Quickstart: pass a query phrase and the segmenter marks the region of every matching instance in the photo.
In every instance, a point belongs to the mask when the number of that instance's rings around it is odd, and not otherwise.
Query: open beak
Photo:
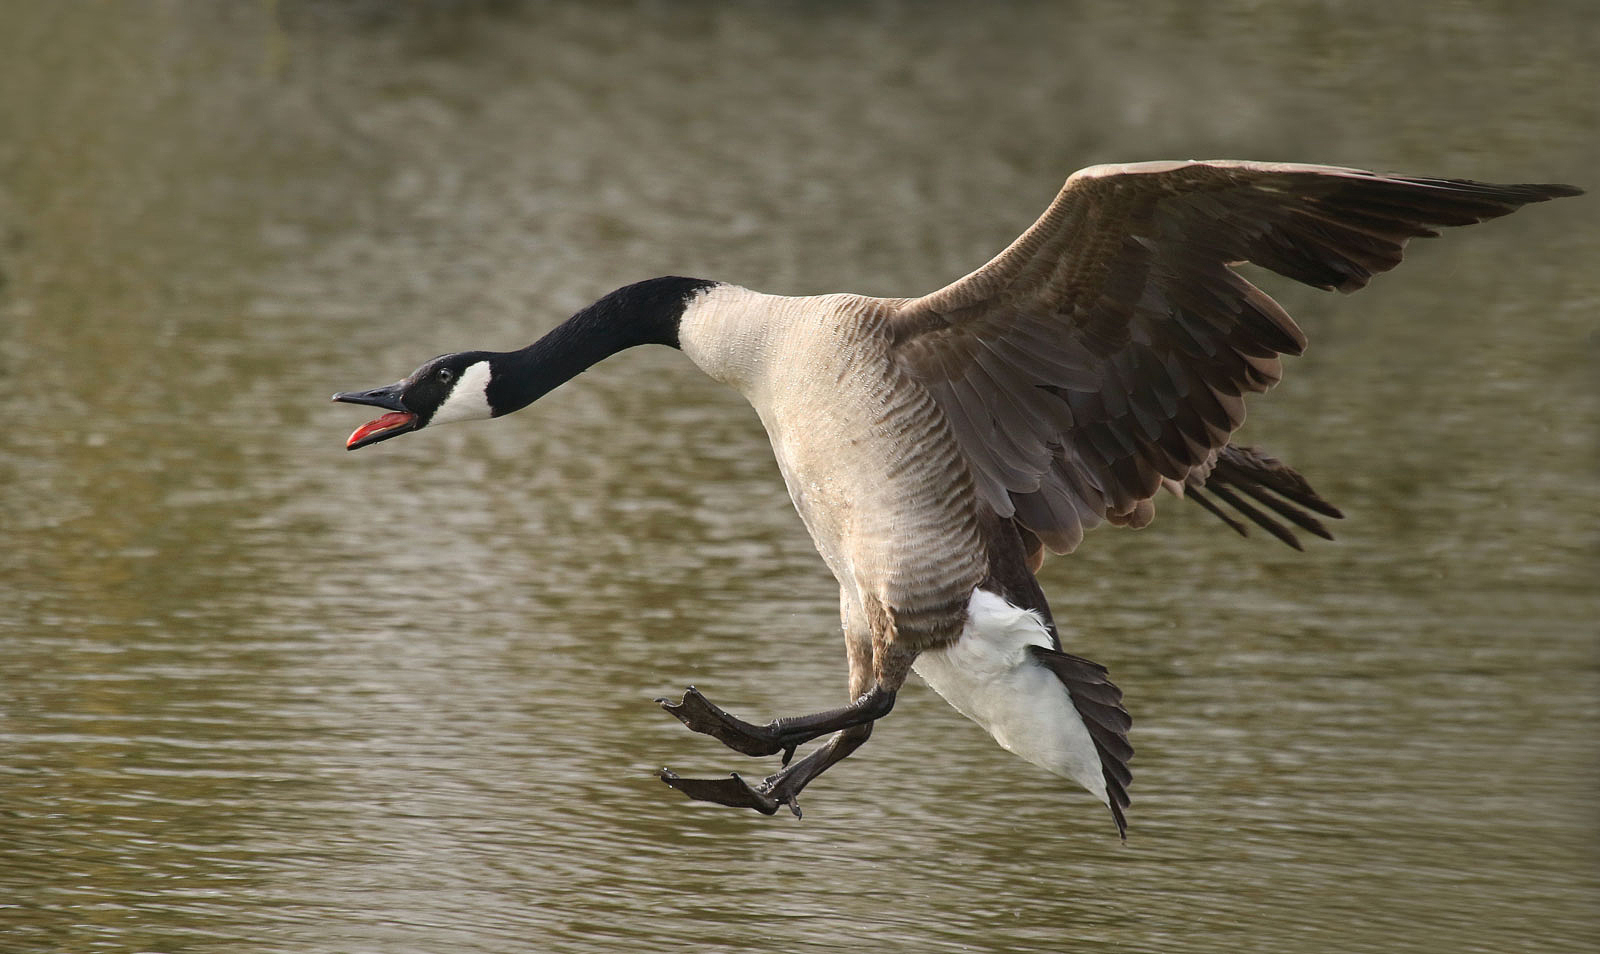
[[[356,429],[347,440],[347,450],[353,450],[397,436],[417,429],[417,415],[407,410],[401,399],[406,381],[397,383],[366,391],[335,393],[331,399],[337,402],[368,405],[385,409],[391,412]]]

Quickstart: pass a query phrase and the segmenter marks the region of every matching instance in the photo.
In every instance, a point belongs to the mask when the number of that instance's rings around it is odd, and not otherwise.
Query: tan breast
[[[898,640],[918,648],[947,642],[958,637],[970,594],[985,576],[986,559],[977,524],[974,485],[944,415],[926,391],[891,362],[882,329],[898,301],[841,295],[801,298],[770,297],[725,284],[709,290],[684,313],[679,335],[683,351],[708,374],[737,388],[756,409],[766,428],[791,497],[822,556],[847,593],[861,606],[875,601],[891,610]]]

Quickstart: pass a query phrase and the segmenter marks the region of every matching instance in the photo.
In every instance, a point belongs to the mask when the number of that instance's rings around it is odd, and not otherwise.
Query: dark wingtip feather
[[[1240,536],[1248,538],[1248,528],[1242,523],[1236,520],[1207,498],[1198,487],[1187,487],[1184,494],[1185,498],[1191,500],[1202,507],[1215,516]]]
[[[1259,483],[1279,495],[1309,510],[1334,519],[1342,519],[1343,513],[1319,495],[1303,476],[1280,460],[1253,447],[1229,444],[1219,454],[1214,472],[1220,471],[1225,481],[1237,476]]]
[[[1303,547],[1293,532],[1236,494],[1225,485],[1214,483],[1209,486],[1210,491],[1260,527],[1287,545],[1298,551],[1303,551]]]
[[[1274,497],[1261,485],[1246,479],[1241,479],[1233,483],[1239,490],[1298,527],[1323,539],[1332,540],[1333,536],[1319,520],[1297,508],[1294,504]]]
[[[1334,535],[1314,514],[1333,519],[1342,519],[1343,512],[1321,497],[1300,474],[1276,458],[1249,447],[1229,444],[1220,451],[1211,470],[1202,477],[1197,472],[1186,481],[1183,496],[1192,499],[1241,535],[1247,535],[1242,523],[1205,496],[1207,492],[1232,508],[1240,515],[1296,550],[1304,549],[1293,531],[1265,511],[1269,511],[1296,527],[1323,539],[1332,540]]]
[[[1380,221],[1395,231],[1399,250],[1412,238],[1438,236],[1438,227],[1457,227],[1475,224],[1508,215],[1529,204],[1584,194],[1579,187],[1556,183],[1501,184],[1462,179],[1378,175],[1336,195],[1325,206],[1341,216]],[[1319,285],[1349,294],[1365,286],[1373,275],[1389,270],[1400,262],[1399,254],[1392,260]]]
[[[1573,185],[1560,183],[1526,183],[1492,187],[1502,194],[1507,195],[1511,200],[1521,203],[1541,202],[1564,197],[1573,197],[1585,194],[1585,189]]]

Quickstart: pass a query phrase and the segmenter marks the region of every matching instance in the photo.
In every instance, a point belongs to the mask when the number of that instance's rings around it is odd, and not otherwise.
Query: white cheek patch
[[[492,414],[486,392],[491,376],[489,361],[479,361],[464,370],[455,385],[429,421],[430,425],[450,422],[491,418]]]

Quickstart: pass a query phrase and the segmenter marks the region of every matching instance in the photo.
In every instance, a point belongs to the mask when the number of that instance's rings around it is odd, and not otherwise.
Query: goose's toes
[[[674,703],[662,698],[654,700],[664,709],[692,730],[710,735],[736,751],[752,756],[765,756],[784,751],[786,765],[794,750],[794,744],[784,744],[772,726],[757,726],[736,718],[709,701],[692,685],[685,692],[681,702]]]
[[[725,779],[700,779],[680,777],[669,769],[662,768],[657,775],[669,786],[682,792],[690,798],[738,808],[750,808],[767,815],[773,815],[781,805],[788,805],[796,817],[800,817],[800,811],[796,800],[791,794],[777,799],[768,793],[766,782],[759,787],[752,787],[736,773]]]

